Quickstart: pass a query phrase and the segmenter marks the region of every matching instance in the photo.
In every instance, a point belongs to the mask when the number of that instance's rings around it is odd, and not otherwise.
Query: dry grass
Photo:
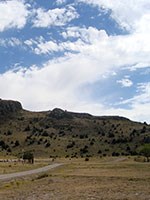
[[[39,175],[26,179],[13,180],[13,181],[5,183],[1,183],[0,188],[0,200],[35,200],[33,199],[40,200],[97,200],[150,200],[150,163],[143,163],[135,162],[132,158],[124,160],[122,159],[109,158],[101,159],[95,159],[94,158],[86,162],[82,159],[72,160],[67,160],[63,159],[59,161],[67,164],[49,172],[45,175],[40,175],[40,178],[38,178]]]
[[[36,160],[35,160],[34,164],[25,163],[19,162],[0,162],[0,174],[5,174],[17,172],[30,170],[33,169],[34,169],[45,166],[46,165],[51,163],[51,160],[50,159],[40,160],[42,159],[38,159]]]

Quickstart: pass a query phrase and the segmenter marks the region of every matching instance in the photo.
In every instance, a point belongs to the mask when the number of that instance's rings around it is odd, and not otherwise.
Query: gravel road
[[[0,175],[0,181],[3,180],[9,180],[9,179],[21,177],[29,175],[36,174],[43,172],[45,172],[51,169],[61,166],[63,164],[58,163],[54,163],[56,164],[53,164],[40,168],[32,170],[27,171],[19,172],[8,174],[6,174]]]

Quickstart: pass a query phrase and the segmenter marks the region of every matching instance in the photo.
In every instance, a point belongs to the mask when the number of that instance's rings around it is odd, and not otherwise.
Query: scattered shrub
[[[45,146],[47,148],[51,146],[49,145],[51,145],[48,141]]]
[[[41,179],[45,178],[49,176],[47,173],[43,173],[45,174],[37,175],[39,176],[35,179]]]

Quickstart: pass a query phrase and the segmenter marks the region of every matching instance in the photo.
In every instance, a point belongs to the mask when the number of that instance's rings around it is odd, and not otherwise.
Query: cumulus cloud
[[[36,67],[24,71],[19,69],[18,72],[9,71],[5,73],[0,76],[0,89],[2,98],[16,98],[21,101],[22,101],[26,108],[34,110],[39,109],[45,109],[52,108],[55,106],[59,106],[66,109],[77,110],[77,107],[81,109],[83,102],[79,102],[80,96],[78,93],[82,85],[89,83],[93,83],[97,80],[108,70],[113,67],[109,63],[106,54],[98,59],[94,59],[95,54],[93,50],[93,54],[89,55],[87,48],[85,52],[76,54],[67,54],[64,58],[60,59],[56,59],[45,64],[40,69]],[[113,54],[110,60],[112,60]],[[7,90],[3,89],[7,87]],[[99,63],[103,66],[102,68]],[[99,54],[96,55],[99,56]]]
[[[149,95],[150,93],[150,83],[140,84],[139,87],[140,93],[122,104],[126,104],[130,103],[130,109],[116,108],[105,106],[100,103],[90,102],[80,98],[78,91],[81,85],[90,81],[94,80],[104,73],[105,70],[99,68],[99,74],[95,74],[98,72],[98,69],[91,68],[91,64],[97,64],[81,57],[77,57],[77,55],[67,60],[60,60],[56,62],[51,61],[47,63],[40,69],[38,67],[34,66],[29,69],[24,69],[20,68],[17,72],[15,71],[9,71],[5,73],[0,75],[0,85],[1,97],[5,99],[16,99],[22,102],[24,107],[33,110],[45,110],[52,109],[55,107],[60,107],[69,110],[81,112],[88,112],[93,114],[102,115],[116,115],[125,116],[133,120],[138,120],[150,122],[149,119],[149,110],[147,109],[150,105]],[[80,61],[76,62],[78,58]]]
[[[76,90],[78,89],[79,85],[83,83],[91,77],[90,71],[93,71],[93,69],[90,70],[90,63],[82,58],[81,63],[85,62],[85,63],[89,69],[85,75],[85,65],[81,66],[79,62],[77,67],[76,57],[69,60],[60,61],[56,63],[47,63],[43,68],[39,69],[34,67],[29,70],[20,70],[17,72],[10,71],[0,76],[0,91],[2,91],[1,96],[3,98],[11,98],[15,99],[16,98],[24,103],[25,107],[29,109],[45,109],[52,108],[56,106],[63,107],[69,109],[73,108],[73,106],[78,104],[77,103]],[[96,76],[94,72],[92,76],[94,76]],[[7,86],[8,90],[4,90]]]
[[[27,20],[29,13],[28,9],[29,5],[24,3],[24,1],[14,0],[10,0],[12,1],[5,0],[7,1],[1,1],[0,4],[0,32],[1,32],[7,29],[14,28],[20,29],[24,27],[27,21]]]
[[[70,27],[66,29],[66,31],[61,33],[61,35],[67,40],[64,42],[60,42],[53,40],[46,40],[41,36],[38,38],[34,40],[33,39],[27,40],[23,43],[26,45],[31,48],[34,53],[37,54],[49,54],[55,52],[69,52],[80,53],[87,50],[87,47],[89,50],[89,46],[93,46],[92,45],[100,40],[102,41],[104,38],[104,40],[108,37],[105,31],[104,30],[100,30],[100,31],[95,28],[91,27],[87,28],[71,27]],[[70,37],[72,37],[75,39],[74,42],[70,41]]]
[[[77,16],[79,16],[75,9],[75,8],[70,5],[68,6],[63,8],[59,8],[51,9],[47,11],[41,8],[37,9],[36,12],[36,16],[34,20],[33,21],[33,26],[36,27],[43,27],[58,26],[62,26],[66,24],[72,20],[79,17]]]
[[[107,38],[108,36],[106,32],[104,31],[106,30],[99,30],[93,27],[84,28],[76,27],[68,27],[63,33],[62,31],[62,36],[66,39],[74,38],[77,39],[81,39],[84,43],[88,44],[92,44],[96,42],[100,39],[102,40]]]
[[[116,67],[129,66],[137,65],[139,63],[150,63],[150,59],[149,55],[150,49],[149,43],[150,43],[149,35],[146,33],[142,34],[138,33],[128,34],[130,35],[108,36],[104,30],[99,30],[95,28],[91,27],[85,28],[73,27],[69,27],[66,31],[62,32],[62,36],[69,41],[65,42],[47,41],[43,38],[38,41],[34,41],[34,43],[32,39],[32,43],[35,47],[34,52],[38,54],[45,54],[58,51],[74,51],[79,53],[83,55],[92,60],[97,60],[97,63],[101,64],[101,67],[105,67],[105,65]],[[70,37],[73,37],[75,40],[72,42],[70,41]]]

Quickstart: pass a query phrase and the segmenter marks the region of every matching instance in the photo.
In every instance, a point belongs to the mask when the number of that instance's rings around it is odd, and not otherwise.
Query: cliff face
[[[72,119],[73,118],[72,115],[68,112],[58,108],[53,109],[50,113],[49,116],[50,117],[57,119]]]
[[[22,109],[22,106],[20,102],[9,100],[1,100],[0,98],[0,117],[5,116],[16,113],[17,112]]]
[[[65,110],[65,111],[59,108],[56,108],[54,109],[50,112],[49,117],[51,117],[57,119],[73,119],[74,117],[78,118],[91,119],[93,118],[93,116],[87,113],[81,113],[69,112]]]

